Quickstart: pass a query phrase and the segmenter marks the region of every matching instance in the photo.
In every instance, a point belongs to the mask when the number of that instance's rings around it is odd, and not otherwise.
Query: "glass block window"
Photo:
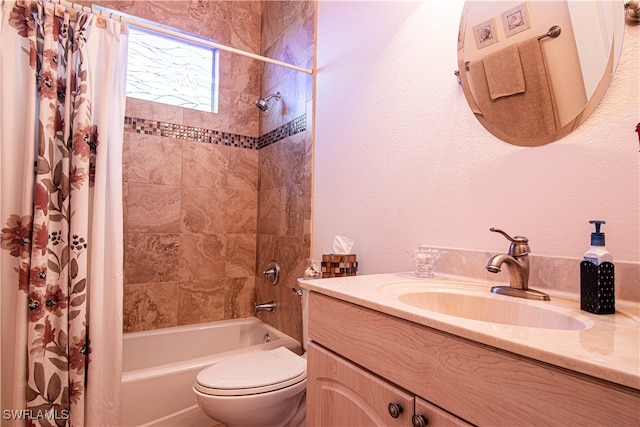
[[[129,26],[128,70],[126,94],[131,97],[199,110],[217,113],[218,87],[218,63],[219,53],[217,49],[195,44],[156,32],[132,26]]]

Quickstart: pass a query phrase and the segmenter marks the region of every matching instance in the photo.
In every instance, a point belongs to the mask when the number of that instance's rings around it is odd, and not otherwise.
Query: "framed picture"
[[[480,49],[498,42],[498,35],[496,29],[496,22],[494,18],[492,18],[473,27],[474,39],[475,39],[477,48]]]
[[[531,27],[529,16],[526,3],[523,3],[513,8],[512,8],[501,14],[501,18],[506,38],[521,32]]]

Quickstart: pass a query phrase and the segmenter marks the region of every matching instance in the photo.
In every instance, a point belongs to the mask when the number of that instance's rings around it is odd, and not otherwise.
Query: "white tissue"
[[[333,244],[333,249],[332,254],[350,254],[354,244],[354,240],[347,237],[341,236],[335,236]]]

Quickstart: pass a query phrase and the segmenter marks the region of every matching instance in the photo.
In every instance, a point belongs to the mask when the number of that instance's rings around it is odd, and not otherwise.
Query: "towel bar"
[[[557,25],[553,25],[555,26],[550,27],[547,33],[541,35],[536,39],[540,40],[543,39],[547,37],[555,38],[559,36],[561,32],[561,27]],[[458,82],[461,84],[459,74],[460,76],[460,71],[455,69],[454,73],[458,79]],[[464,65],[465,65],[465,71],[469,71],[469,67],[470,61],[466,61]]]

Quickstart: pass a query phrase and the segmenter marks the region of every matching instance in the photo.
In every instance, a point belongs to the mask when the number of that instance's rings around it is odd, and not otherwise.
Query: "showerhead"
[[[268,102],[271,98],[275,98],[277,102],[281,99],[281,95],[280,92],[275,93],[277,94],[272,94],[265,98],[256,100],[255,104],[258,109],[264,112],[268,110],[269,106],[268,107]]]
[[[261,111],[263,111],[263,112],[268,110],[268,105],[265,99],[257,99],[255,103],[256,107]]]

